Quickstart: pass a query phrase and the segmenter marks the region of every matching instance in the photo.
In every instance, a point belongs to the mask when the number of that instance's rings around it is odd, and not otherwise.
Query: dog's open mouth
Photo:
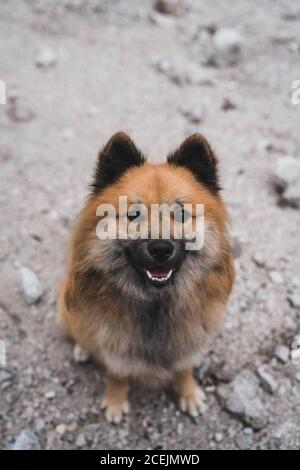
[[[174,271],[174,269],[166,268],[153,268],[145,270],[146,272],[147,277],[151,284],[161,287],[167,284],[171,278]]]

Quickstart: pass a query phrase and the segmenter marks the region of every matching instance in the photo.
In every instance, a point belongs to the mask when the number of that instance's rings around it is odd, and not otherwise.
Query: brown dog
[[[227,232],[227,216],[219,192],[216,157],[205,139],[200,135],[194,135],[187,139],[176,152],[169,156],[166,163],[156,165],[148,163],[127,135],[120,133],[114,135],[99,154],[91,194],[75,225],[70,242],[67,278],[61,283],[58,318],[68,334],[80,345],[86,348],[108,369],[108,381],[102,402],[108,421],[118,422],[129,409],[128,396],[128,379],[133,378],[171,378],[177,393],[181,410],[194,416],[205,410],[204,397],[192,374],[193,367],[199,365],[204,345],[208,336],[216,332],[222,321],[224,309],[234,280],[234,270]],[[182,224],[186,223],[184,204],[204,204],[204,244],[201,249],[187,250],[184,239],[158,237],[154,240],[145,238],[127,239],[123,237],[100,239],[96,234],[99,220],[103,220],[104,215],[98,216],[97,208],[103,204],[109,204],[116,208],[116,223],[118,227],[125,216],[119,208],[119,196],[127,196],[129,204],[142,204],[147,208],[164,203],[171,205],[175,203],[181,207],[179,217]],[[138,221],[141,211],[124,214],[131,224]],[[195,227],[195,214],[193,209],[188,216]],[[178,215],[173,214],[172,229],[178,220]]]

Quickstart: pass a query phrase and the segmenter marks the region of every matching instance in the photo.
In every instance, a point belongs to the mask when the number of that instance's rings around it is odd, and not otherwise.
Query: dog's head
[[[203,136],[196,134],[186,139],[176,151],[168,156],[166,164],[149,164],[127,135],[119,133],[112,137],[99,154],[94,176],[91,196],[79,219],[74,236],[74,243],[78,268],[100,273],[103,281],[113,285],[118,291],[130,296],[149,297],[171,289],[188,291],[209,270],[218,269],[226,236],[226,214],[219,193],[219,187],[216,156]],[[200,211],[200,229],[198,225],[199,215],[197,207],[204,208],[204,213]],[[196,235],[201,230],[200,247]]]

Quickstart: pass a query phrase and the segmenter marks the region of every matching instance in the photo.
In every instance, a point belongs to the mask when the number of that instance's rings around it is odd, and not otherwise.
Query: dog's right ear
[[[91,187],[93,196],[97,194],[102,190],[117,181],[122,175],[126,171],[132,167],[137,166],[141,166],[145,161],[145,159],[141,152],[137,149],[135,145],[128,135],[122,132],[118,132],[113,136],[99,153],[97,162],[94,174],[94,178]]]

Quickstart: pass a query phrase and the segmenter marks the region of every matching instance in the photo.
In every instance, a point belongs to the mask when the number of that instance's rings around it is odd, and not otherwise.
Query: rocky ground
[[[300,2],[290,0],[232,1],[229,8],[226,0],[174,2],[164,14],[165,1],[155,9],[151,0],[93,1],[2,0],[0,20],[0,79],[6,83],[8,101],[0,106],[0,156],[1,166],[0,339],[6,343],[7,366],[0,368],[0,448],[186,449],[223,448],[221,449],[300,448],[300,371],[299,350],[300,318],[299,235],[300,221],[299,128],[300,106],[291,102],[291,82],[300,78]],[[194,421],[177,411],[176,406],[165,391],[132,390],[132,414],[118,428],[107,424],[99,408],[100,398],[104,386],[103,371],[95,363],[81,363],[71,344],[60,339],[54,325],[57,285],[64,272],[65,245],[73,219],[85,197],[97,150],[117,130],[127,131],[152,161],[160,161],[189,134],[198,130],[207,136],[220,156],[223,192],[231,216],[232,240],[236,259],[237,279],[223,330],[209,345],[206,358],[195,373],[207,392],[208,413]]]

